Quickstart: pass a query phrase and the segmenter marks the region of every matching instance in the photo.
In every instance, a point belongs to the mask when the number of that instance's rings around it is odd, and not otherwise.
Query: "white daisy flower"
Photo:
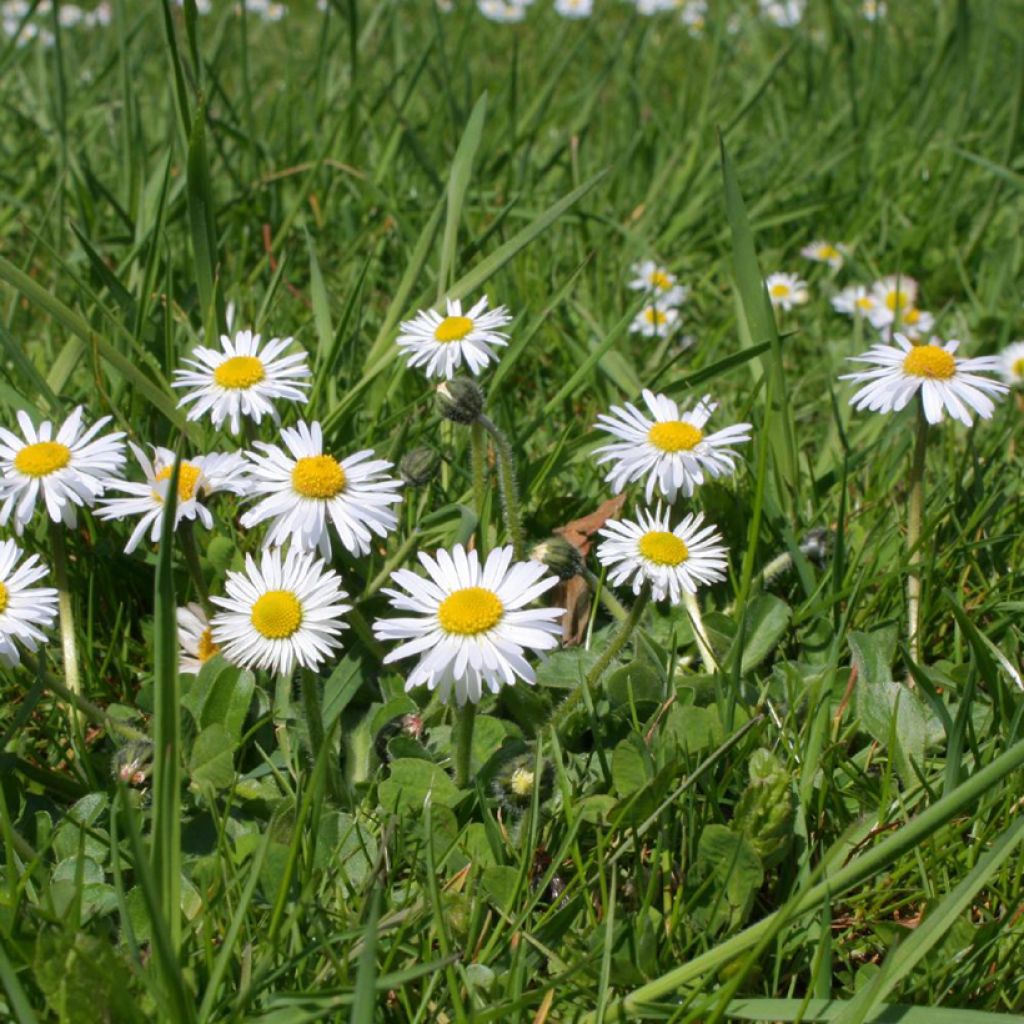
[[[839,243],[834,244],[826,241],[816,241],[800,249],[801,255],[810,260],[816,262],[825,263],[834,269],[840,269],[843,265],[845,256],[848,250],[846,245]]]
[[[863,0],[861,8],[861,13],[865,20],[872,22],[876,21],[884,17],[887,12],[887,4],[882,0]]]
[[[633,481],[646,477],[645,493],[647,501],[651,501],[656,487],[670,503],[680,494],[688,498],[707,478],[714,479],[733,473],[738,455],[729,446],[750,441],[750,424],[740,423],[706,435],[703,428],[718,405],[705,395],[692,410],[681,413],[677,403],[663,394],[657,394],[645,389],[641,394],[653,418],[649,418],[632,404],[611,407],[611,415],[598,415],[599,427],[622,440],[596,449],[597,463],[615,462],[605,479],[617,493]]]
[[[797,275],[789,273],[773,273],[767,277],[765,283],[772,306],[788,311],[799,305],[805,304],[809,300],[808,284]]]
[[[145,481],[140,483],[111,479],[107,489],[118,491],[130,497],[103,500],[98,516],[103,520],[117,520],[138,515],[140,519],[130,536],[125,548],[126,553],[132,553],[149,531],[149,543],[158,543],[162,535],[163,512],[176,454],[167,448],[153,446],[154,457],[151,461],[142,448],[132,443],[130,447],[144,473]],[[242,494],[246,492],[246,463],[240,453],[213,453],[182,460],[179,472],[175,513],[175,530],[183,520],[197,520],[207,529],[213,528],[213,517],[201,500],[221,490]]]
[[[38,562],[38,556],[32,554],[18,565],[23,552],[13,540],[0,541],[0,664],[13,668],[20,663],[20,655],[15,640],[32,653],[47,639],[42,631],[51,628],[57,613],[58,593],[56,589],[31,585],[46,576],[48,570]]]
[[[42,497],[50,520],[74,527],[77,523],[77,507],[91,507],[124,464],[122,432],[96,437],[100,430],[111,420],[105,416],[83,432],[82,409],[79,405],[68,417],[55,434],[52,422],[44,421],[36,431],[26,411],[18,411],[17,416],[23,438],[0,426],[0,525],[6,524],[13,514],[15,531],[19,536],[32,517],[38,499]]]
[[[345,626],[340,617],[352,607],[343,603],[347,595],[342,588],[339,576],[313,554],[292,547],[284,557],[278,548],[263,550],[259,567],[251,555],[247,555],[245,572],[228,571],[225,597],[213,596],[211,600],[222,609],[212,619],[212,641],[229,662],[246,668],[262,669],[279,674],[288,674],[296,663],[313,670],[341,646],[336,637]]]
[[[457,705],[480,702],[485,686],[494,693],[518,678],[531,685],[536,678],[524,655],[526,651],[544,651],[557,647],[563,608],[528,609],[524,607],[559,583],[539,561],[513,562],[512,546],[492,550],[481,568],[477,551],[466,552],[461,544],[450,551],[438,550],[433,557],[421,551],[418,556],[429,578],[402,568],[390,577],[401,590],[385,589],[395,609],[414,614],[396,619],[377,619],[373,630],[379,641],[399,640],[403,643],[384,658],[387,664],[419,654],[421,658],[404,683],[407,691],[424,684],[445,703],[454,690]]]
[[[848,374],[840,378],[865,384],[849,401],[853,407],[886,413],[903,409],[919,391],[927,422],[938,424],[946,413],[968,426],[973,422],[968,406],[984,419],[991,418],[995,405],[987,395],[1001,395],[1008,390],[1007,385],[977,374],[1000,371],[1000,360],[996,357],[958,359],[954,354],[960,343],[954,339],[944,343],[934,336],[929,344],[914,346],[903,334],[896,332],[894,345],[876,344],[864,356],[850,357],[852,361],[870,364],[874,369]]]
[[[390,506],[401,502],[402,481],[385,475],[392,464],[384,460],[372,460],[372,450],[358,451],[341,460],[324,451],[321,424],[300,422],[295,427],[282,429],[281,439],[288,452],[275,445],[255,441],[260,453],[250,453],[251,467],[250,494],[263,499],[241,517],[241,525],[247,529],[267,520],[273,520],[267,538],[268,545],[281,546],[287,542],[301,550],[317,549],[329,560],[332,550],[328,524],[332,523],[344,547],[356,557],[369,552],[373,534],[383,538],[397,526],[397,518]]]
[[[563,17],[573,19],[579,19],[589,17],[592,12],[592,0],[555,0],[554,7],[554,11]]]
[[[695,38],[700,37],[705,32],[708,7],[706,0],[686,0],[681,4],[680,19],[683,24],[687,26],[689,34]]]
[[[760,0],[760,10],[762,15],[776,26],[785,28],[797,26],[802,19],[805,7],[805,0]]]
[[[874,327],[880,329],[891,324],[906,310],[916,306],[918,286],[914,279],[903,276],[887,276],[874,283],[871,289],[872,296],[875,300],[875,305],[868,315]]]
[[[668,336],[676,330],[680,324],[681,314],[677,308],[663,306],[660,301],[646,306],[636,315],[630,325],[630,332],[640,334],[645,337],[656,337],[663,338]]]
[[[935,324],[935,317],[929,312],[921,310],[914,306],[904,308],[900,313],[898,320],[878,327],[881,336],[887,341],[891,342],[894,332],[899,331],[908,337],[910,341],[916,343],[925,337],[930,336]]]
[[[197,603],[190,603],[183,607],[178,607],[176,612],[179,647],[179,673],[184,674],[198,674],[204,664],[221,650],[212,638],[212,628],[203,607]]]
[[[1003,350],[999,357],[1003,377],[1009,384],[1020,387],[1024,384],[1024,341],[1016,341]]]
[[[874,295],[864,285],[852,285],[844,289],[834,296],[831,301],[832,306],[837,312],[851,316],[869,316],[878,304]]]
[[[415,318],[401,324],[397,344],[407,356],[409,367],[423,366],[428,378],[439,376],[452,379],[464,360],[474,375],[478,375],[489,363],[498,359],[494,346],[504,347],[508,345],[507,335],[497,330],[511,322],[512,317],[504,305],[487,312],[488,301],[486,295],[464,314],[460,300],[447,300],[447,314],[443,317],[434,310],[419,311]]]
[[[514,23],[524,20],[526,13],[525,7],[505,0],[478,0],[477,7],[481,14],[489,20],[501,23]]]
[[[653,293],[656,304],[663,309],[680,305],[688,298],[690,288],[678,284],[676,276],[652,261],[647,260],[632,264],[631,271],[634,276],[628,283],[628,287],[633,290]]]
[[[306,401],[310,384],[301,379],[311,375],[305,352],[281,355],[293,342],[292,338],[272,338],[262,346],[261,336],[250,331],[239,331],[232,337],[221,335],[221,350],[198,346],[183,362],[192,369],[176,369],[171,386],[190,389],[178,403],[180,409],[192,405],[187,414],[188,421],[198,420],[208,413],[217,429],[227,418],[231,434],[239,433],[241,416],[249,417],[259,424],[264,415],[280,420],[271,400]]]
[[[672,605],[682,602],[684,592],[694,594],[700,585],[708,585],[726,578],[727,552],[720,535],[712,525],[704,526],[703,513],[687,514],[674,529],[670,526],[669,513],[659,508],[655,511],[639,510],[635,521],[608,521],[598,534],[604,539],[597,549],[598,560],[609,569],[609,581],[614,585],[630,584],[634,594],[639,595],[645,584],[650,584],[653,600],[660,601],[667,597]]]

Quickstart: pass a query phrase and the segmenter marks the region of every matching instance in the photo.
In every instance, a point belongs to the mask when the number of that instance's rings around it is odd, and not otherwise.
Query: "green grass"
[[[535,689],[517,688],[480,704],[467,787],[452,782],[453,711],[412,692],[356,627],[347,631],[344,657],[317,678],[276,680],[211,661],[198,678],[175,675],[170,608],[196,596],[179,547],[122,552],[128,530],[87,516],[67,535],[86,728],[74,734],[58,637],[21,668],[0,673],[0,1018],[13,1021],[524,1022],[631,1019],[969,1023],[1024,1015],[1023,693],[1006,666],[1021,666],[1021,410],[1014,396],[970,431],[949,422],[929,438],[923,555],[922,664],[911,663],[906,644],[906,496],[915,420],[853,412],[842,367],[873,339],[829,308],[834,289],[896,271],[915,276],[942,335],[988,355],[1022,334],[1024,9],[1017,0],[900,4],[873,26],[848,2],[820,0],[799,30],[776,30],[729,2],[696,40],[669,13],[649,20],[610,0],[588,22],[561,21],[539,0],[522,26],[488,24],[468,3],[446,16],[423,2],[333,0],[327,16],[298,1],[284,23],[242,22],[225,2],[211,17],[120,0],[108,31],[60,30],[55,48],[0,46],[0,424],[20,410],[59,420],[80,401],[140,442],[203,450],[232,446],[207,424],[186,424],[167,383],[184,354],[234,306],[237,323],[300,341],[316,373],[306,419],[319,419],[339,451],[370,447],[393,461],[424,445],[444,459],[436,481],[406,494],[398,531],[366,559],[334,559],[363,620],[384,613],[387,573],[422,548],[507,539],[492,460],[482,523],[474,510],[469,431],[440,421],[429,385],[396,357],[397,322],[444,296],[489,296],[515,313],[510,347],[484,377],[488,415],[511,440],[530,543],[611,497],[593,460],[595,415],[651,386],[689,403],[709,391],[722,405],[713,423],[754,423],[737,476],[701,488],[692,504],[720,526],[730,548],[731,578],[700,596],[718,671],[705,671],[683,608],[651,607],[631,642],[571,712],[551,717],[593,662],[576,648],[550,657]],[[631,262],[657,257],[693,288],[683,316],[690,350],[628,334],[638,297],[625,287]],[[234,499],[219,505],[215,532],[196,534],[212,592],[259,540],[238,530]],[[772,270],[808,271],[813,301],[774,324],[758,279]],[[799,247],[819,236],[851,243],[854,254],[837,278],[800,260]],[[815,527],[834,537],[823,565],[801,556],[798,544]],[[589,648],[609,643],[616,619],[595,600]],[[521,802],[507,791],[516,764],[545,781]],[[22,543],[50,561],[47,530],[39,517]],[[788,550],[796,565],[766,582],[762,570]],[[413,712],[424,724],[419,738],[398,727]],[[733,9],[747,15],[737,36],[724,30]]]

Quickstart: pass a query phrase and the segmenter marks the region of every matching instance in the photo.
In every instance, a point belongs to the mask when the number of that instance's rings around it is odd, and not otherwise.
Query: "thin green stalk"
[[[521,506],[515,470],[515,461],[511,446],[505,434],[485,415],[481,414],[477,422],[488,432],[494,441],[497,457],[498,481],[507,533],[512,544],[516,559],[522,559],[524,551],[524,539]]]
[[[196,590],[198,598],[208,615],[212,613],[208,589],[202,569],[201,558],[196,539],[193,524],[189,519],[181,524],[179,533],[182,549],[187,568]]]
[[[453,733],[453,738],[455,765],[455,785],[461,789],[466,788],[469,782],[473,735],[476,713],[476,705],[470,700],[465,706],[456,710],[456,721]]]
[[[478,540],[483,540],[484,528],[484,507],[486,499],[486,459],[487,443],[483,425],[478,421],[471,425],[471,452],[474,507],[477,513],[479,528]]]
[[[49,530],[54,576],[58,592],[59,621],[62,647],[65,684],[68,691],[78,697],[82,696],[82,688],[78,665],[74,615],[68,575],[68,558],[63,524],[50,520]],[[83,719],[80,711],[74,704],[70,709],[71,731],[77,742],[82,733]]]
[[[908,646],[916,663],[921,663],[920,612],[921,588],[921,539],[924,505],[924,479],[928,425],[922,407],[919,403],[917,429],[909,486],[907,543],[909,556],[907,587],[908,633]]]
[[[314,767],[321,756],[327,759],[326,775],[331,796],[336,802],[341,801],[344,796],[344,788],[340,775],[337,756],[332,756],[330,750],[325,750],[328,740],[323,724],[323,711],[321,695],[321,681],[313,671],[302,669],[300,679],[300,683],[304,713],[309,740],[311,762]]]
[[[601,580],[593,573],[584,567],[582,573],[593,593],[598,594],[601,601],[612,616],[619,621],[624,621],[628,616],[628,612],[611,590],[603,585]]]
[[[696,594],[686,591],[684,595],[684,605],[691,622],[698,651],[706,672],[712,674],[718,670],[717,662],[707,637],[698,600]]]

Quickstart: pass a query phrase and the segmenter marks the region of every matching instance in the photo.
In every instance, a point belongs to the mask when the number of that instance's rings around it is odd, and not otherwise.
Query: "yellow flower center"
[[[0,582],[0,614],[2,614],[6,611],[9,601],[9,592],[6,586],[3,582]]]
[[[434,335],[436,342],[447,343],[464,339],[474,329],[474,323],[472,319],[462,316],[446,316],[436,328]]]
[[[479,587],[468,587],[453,592],[441,604],[438,609],[438,619],[441,626],[447,633],[465,636],[472,636],[488,631],[500,621],[504,612],[504,607],[498,596],[488,589]]]
[[[932,345],[920,345],[912,348],[906,355],[903,362],[904,372],[910,375],[924,378],[946,380],[954,376],[956,368],[956,361],[953,355],[940,347]]]
[[[901,309],[910,302],[910,298],[908,294],[896,289],[890,289],[885,296],[885,304],[890,311],[895,312],[897,308]]]
[[[235,356],[227,359],[214,370],[214,379],[217,384],[226,389],[243,390],[250,388],[265,378],[265,369],[261,360],[252,356]]]
[[[256,630],[266,639],[282,639],[292,636],[302,624],[302,607],[293,592],[284,590],[272,590],[261,595],[254,604],[251,613],[251,621]]]
[[[785,283],[775,283],[771,289],[771,295],[775,298],[782,298],[788,296],[790,293],[790,286]]]
[[[191,500],[194,496],[197,483],[201,473],[200,468],[183,461],[180,466],[177,489],[178,501],[183,502]],[[173,466],[166,466],[157,472],[154,479],[158,482],[169,479],[173,471]],[[162,501],[161,495],[154,490],[154,495]]]
[[[14,466],[20,472],[31,477],[44,477],[68,465],[71,459],[71,450],[60,442],[44,441],[25,446],[15,455]]]
[[[672,285],[672,281],[668,274],[660,270],[656,270],[651,273],[649,280],[651,285],[655,288],[661,290],[668,290]]]
[[[331,456],[322,454],[298,459],[292,473],[292,486],[297,493],[305,497],[317,499],[329,499],[334,497],[346,487],[346,475],[340,464]]]
[[[640,538],[639,547],[640,554],[649,561],[658,565],[675,567],[687,560],[689,553],[686,544],[673,533],[665,531],[652,531],[645,534]]]
[[[644,310],[644,317],[647,322],[654,326],[659,326],[667,321],[667,316],[664,312],[654,307],[649,307]]]
[[[681,421],[667,421],[653,424],[648,433],[648,440],[656,447],[665,452],[691,451],[702,441],[704,435],[701,429],[689,423]]]
[[[839,251],[831,243],[818,247],[817,253],[818,259],[825,261],[833,259],[839,255]]]
[[[916,308],[912,307],[904,311],[901,317],[903,325],[912,326],[916,324],[920,321],[921,315],[920,311]]]
[[[1022,358],[1017,360],[1012,364],[1011,371],[1015,377],[1024,377],[1024,358]]]
[[[510,780],[510,788],[516,796],[524,797],[530,795],[533,789],[535,777],[533,772],[523,767],[519,767],[514,770]]]
[[[866,310],[871,310],[874,306],[874,299],[866,295],[860,297],[856,300],[856,304],[859,309]]]
[[[197,656],[200,662],[204,663],[220,651],[220,647],[212,640],[212,632],[211,628],[206,628],[200,636],[197,647]]]

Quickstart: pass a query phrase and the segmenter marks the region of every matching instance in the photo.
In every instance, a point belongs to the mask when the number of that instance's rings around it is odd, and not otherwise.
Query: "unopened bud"
[[[564,581],[581,574],[584,565],[582,556],[578,548],[563,537],[556,535],[536,545],[531,552],[531,558],[543,563],[557,576]]]
[[[439,412],[444,417],[454,422],[467,425],[475,422],[482,412],[485,399],[483,391],[475,381],[465,377],[459,377],[441,383],[436,390],[436,399]]]
[[[420,447],[409,452],[399,461],[399,473],[403,481],[410,487],[419,487],[428,484],[435,478],[440,462],[440,456],[433,449],[426,447]]]

